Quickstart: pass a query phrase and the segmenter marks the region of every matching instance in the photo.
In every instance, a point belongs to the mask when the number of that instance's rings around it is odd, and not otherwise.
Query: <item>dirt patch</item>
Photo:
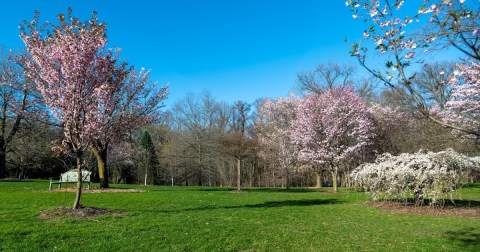
[[[117,188],[107,188],[103,189],[90,189],[92,190],[84,189],[83,188],[82,193],[108,193],[127,192],[145,192],[145,190],[139,189],[118,188]],[[54,189],[47,192],[76,192],[76,188],[63,188],[59,189]]]
[[[109,215],[121,215],[123,212],[118,211],[92,207],[82,207],[78,209],[74,209],[67,207],[62,206],[56,208],[43,210],[39,212],[38,217],[45,220],[50,220],[57,221],[61,219],[67,218],[76,219],[85,219],[92,218]]]
[[[365,202],[360,204],[362,204],[384,210],[390,212],[410,214],[420,215],[441,216],[457,216],[473,218],[480,218],[480,207],[466,207],[446,206],[442,207],[422,206],[416,206],[410,203],[405,204],[400,202],[393,202],[386,201],[382,202]]]

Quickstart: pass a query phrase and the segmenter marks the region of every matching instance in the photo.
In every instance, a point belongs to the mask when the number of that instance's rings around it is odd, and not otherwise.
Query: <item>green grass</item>
[[[191,187],[147,187],[128,185],[114,185],[114,187],[143,188],[146,192],[139,193],[117,193],[83,194],[83,205],[123,211],[124,215],[99,217],[94,219],[78,220],[65,218],[56,222],[39,219],[37,215],[39,211],[64,205],[71,206],[74,198],[74,193],[48,192],[48,181],[36,180],[29,182],[0,182],[0,251],[201,251],[480,251],[480,218],[423,216],[387,212],[363,205],[358,203],[368,200],[366,194],[346,191],[336,194],[325,193],[326,189],[319,190],[295,189],[288,191],[280,189],[249,189],[244,193],[231,193],[229,188]],[[462,200],[480,202],[480,185],[474,185],[461,191]]]

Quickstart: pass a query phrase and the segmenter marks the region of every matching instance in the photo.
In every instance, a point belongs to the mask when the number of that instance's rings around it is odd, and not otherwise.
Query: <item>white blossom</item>
[[[447,196],[452,196],[451,194],[463,182],[470,171],[479,169],[480,165],[480,157],[471,158],[458,153],[451,149],[446,149],[448,150],[436,153],[419,151],[413,154],[404,153],[396,156],[387,153],[380,155],[374,163],[369,163],[361,165],[352,172],[351,176],[355,183],[373,196],[374,200],[384,199],[403,200],[414,198],[417,204],[423,204],[425,199],[429,199],[431,204],[442,204]]]

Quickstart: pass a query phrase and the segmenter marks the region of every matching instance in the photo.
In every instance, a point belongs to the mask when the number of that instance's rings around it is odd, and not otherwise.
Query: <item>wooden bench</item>
[[[59,178],[50,178],[50,183],[49,190],[51,190],[53,184],[58,184],[60,189],[63,183],[77,183],[78,178],[78,174],[77,170],[70,170],[66,172],[61,174]],[[88,183],[88,190],[90,190],[91,183],[90,176],[91,178],[91,173],[90,171],[82,170],[82,182],[84,183]],[[59,181],[54,181],[54,180],[58,180]]]

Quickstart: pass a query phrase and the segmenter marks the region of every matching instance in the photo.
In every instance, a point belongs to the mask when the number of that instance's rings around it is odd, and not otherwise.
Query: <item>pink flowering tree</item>
[[[96,67],[103,67],[103,69],[91,69],[102,76],[97,77],[102,83],[105,94],[96,94],[109,101],[106,103],[100,103],[95,114],[96,123],[94,136],[89,138],[90,143],[89,150],[92,151],[97,159],[97,165],[100,181],[100,185],[103,189],[108,187],[108,175],[107,156],[110,144],[116,141],[121,141],[124,136],[131,130],[155,121],[167,95],[168,86],[158,87],[157,83],[150,80],[148,71],[143,68],[139,70],[118,59],[120,50],[105,50],[106,38],[105,31],[102,31],[104,37],[101,41],[102,45],[92,50],[96,50],[91,62],[87,62],[87,64],[92,64]],[[104,24],[95,23],[94,16],[89,24],[82,24],[76,19],[72,18],[73,31],[79,30],[77,36],[84,36],[81,30],[105,29]],[[35,20],[28,26],[32,34],[39,33],[41,28],[35,27],[37,21]],[[60,27],[65,33],[71,28]],[[84,50],[80,47],[72,49],[76,49]],[[92,105],[96,103],[94,97]],[[64,46],[71,47],[69,44]]]
[[[108,110],[103,111],[102,129],[92,144],[91,150],[95,155],[97,160],[97,164],[101,188],[108,188],[108,171],[107,160],[109,147],[112,142],[122,141],[128,132],[133,129],[138,128],[146,124],[155,122],[159,118],[159,109],[163,106],[163,102],[167,96],[168,86],[158,88],[157,82],[152,82],[149,77],[149,71],[144,70],[143,68],[138,71],[134,67],[130,67],[125,63],[121,64],[117,64],[109,81],[114,91],[112,95],[112,107]]]
[[[289,188],[289,171],[297,158],[294,146],[291,139],[292,122],[295,120],[297,107],[300,100],[290,95],[288,98],[278,98],[274,100],[268,99],[264,101],[259,107],[256,127],[258,140],[259,144],[261,147],[260,155],[267,158],[273,157],[281,167],[284,173],[285,184],[287,189]]]
[[[472,61],[477,62],[480,58],[480,33],[478,32],[480,12],[480,2],[476,1],[454,0],[449,1],[433,0],[422,1],[415,12],[409,13],[403,8],[404,4],[413,4],[402,0],[389,1],[383,0],[347,0],[345,4],[352,10],[352,18],[364,20],[370,27],[364,31],[364,39],[359,43],[353,43],[351,54],[356,57],[361,65],[373,75],[395,91],[412,107],[425,117],[446,127],[478,137],[480,133],[468,125],[445,120],[435,111],[431,111],[432,104],[422,95],[413,65],[423,63],[428,52],[433,50],[445,48],[450,46],[459,50]],[[372,55],[370,48],[377,53],[376,57],[384,62],[383,66],[368,61]],[[446,71],[440,70],[437,75],[443,75]]]
[[[364,101],[353,93],[353,91],[342,89],[333,89],[321,94],[316,94],[308,96],[300,102],[298,107],[297,118],[292,122],[291,137],[298,150],[299,158],[303,160],[319,166],[324,166],[330,170],[332,177],[334,191],[337,192],[337,180],[338,172],[346,163],[350,158],[359,156],[364,148],[372,143],[374,136],[374,124],[370,113]]]
[[[52,114],[63,126],[64,139],[62,143],[64,151],[76,158],[78,177],[81,178],[84,163],[83,156],[88,147],[105,131],[105,121],[114,107],[113,100],[115,89],[110,83],[110,78],[115,68],[114,62],[111,58],[111,54],[104,52],[106,41],[106,28],[104,23],[99,23],[94,12],[89,21],[83,23],[79,20],[70,16],[71,10],[66,18],[62,13],[58,17],[60,24],[55,26],[38,26],[38,12],[35,19],[30,23],[25,22],[26,27],[22,27],[21,37],[25,44],[30,57],[26,58],[26,76],[33,80]],[[82,189],[82,180],[78,179],[76,196],[73,208],[79,208]],[[52,27],[46,31],[42,29]]]

